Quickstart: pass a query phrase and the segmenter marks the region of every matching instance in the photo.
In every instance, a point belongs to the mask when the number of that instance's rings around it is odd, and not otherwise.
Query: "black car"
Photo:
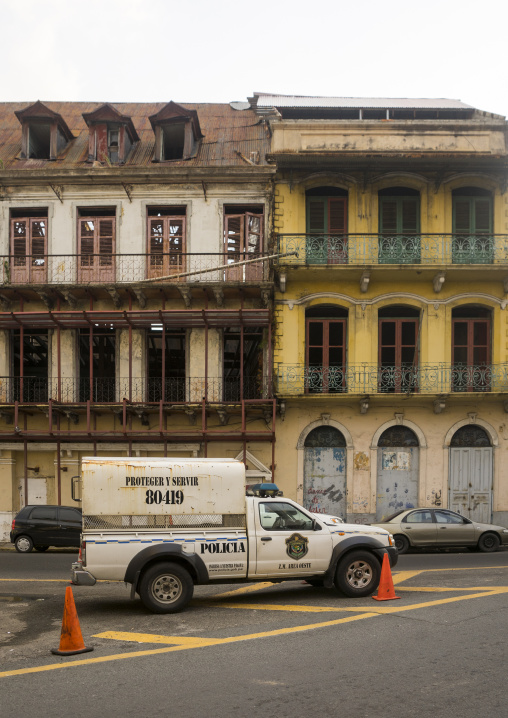
[[[12,523],[10,535],[10,541],[14,544],[17,551],[24,553],[30,552],[34,548],[38,551],[46,551],[50,546],[61,547],[79,547],[82,527],[82,510],[74,507],[47,505],[27,505],[17,514]]]

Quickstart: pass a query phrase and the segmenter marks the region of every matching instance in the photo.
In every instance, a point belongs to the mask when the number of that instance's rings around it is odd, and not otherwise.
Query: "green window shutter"
[[[397,217],[398,212],[397,199],[385,198],[384,197],[380,199],[380,232],[386,234],[395,234],[398,232]]]
[[[462,198],[456,197],[453,202],[453,233],[471,233],[471,205],[470,198]]]
[[[324,234],[327,230],[326,225],[325,204],[325,200],[312,198],[307,200],[307,234]]]
[[[401,198],[399,209],[399,215],[401,215],[402,226],[401,227],[401,233],[407,235],[415,234],[419,232],[419,200],[416,198]]]
[[[491,202],[490,198],[473,198],[474,202],[475,229],[475,233],[492,233],[492,219]]]
[[[347,231],[347,227],[346,198],[330,198],[328,201],[329,204],[328,209],[328,215],[329,219],[328,224],[328,234],[345,234]]]

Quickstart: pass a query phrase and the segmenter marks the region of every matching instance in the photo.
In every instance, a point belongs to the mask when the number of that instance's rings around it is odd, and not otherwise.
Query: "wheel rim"
[[[346,581],[351,587],[359,589],[367,586],[373,581],[373,571],[371,565],[364,561],[355,561],[348,566],[346,577]]]
[[[402,539],[397,539],[399,538],[395,539],[395,545],[397,549],[399,552],[404,551],[405,547],[406,549],[406,544],[404,540]]]
[[[497,538],[492,535],[488,535],[483,538],[483,543],[485,547],[490,549],[496,546],[497,546],[497,542],[496,539]]]
[[[152,583],[151,592],[155,600],[161,603],[167,604],[175,602],[181,596],[183,588],[181,583],[178,578],[171,574],[164,574],[156,577]]]
[[[29,539],[24,537],[22,537],[17,540],[16,544],[19,550],[23,552],[28,551],[30,550],[31,544]]]

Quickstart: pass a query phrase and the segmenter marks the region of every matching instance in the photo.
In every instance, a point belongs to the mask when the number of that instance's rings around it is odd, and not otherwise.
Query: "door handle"
[[[442,530],[448,528],[445,526],[440,526],[441,531]]]
[[[270,537],[263,537],[262,536],[261,541],[265,542],[270,541],[273,539]]]

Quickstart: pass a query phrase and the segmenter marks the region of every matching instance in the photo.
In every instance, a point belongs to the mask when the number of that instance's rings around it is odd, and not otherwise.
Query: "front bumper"
[[[95,585],[96,581],[95,577],[90,573],[82,568],[81,564],[77,563],[73,563],[71,567],[71,583],[74,585],[83,585],[90,586]]]

